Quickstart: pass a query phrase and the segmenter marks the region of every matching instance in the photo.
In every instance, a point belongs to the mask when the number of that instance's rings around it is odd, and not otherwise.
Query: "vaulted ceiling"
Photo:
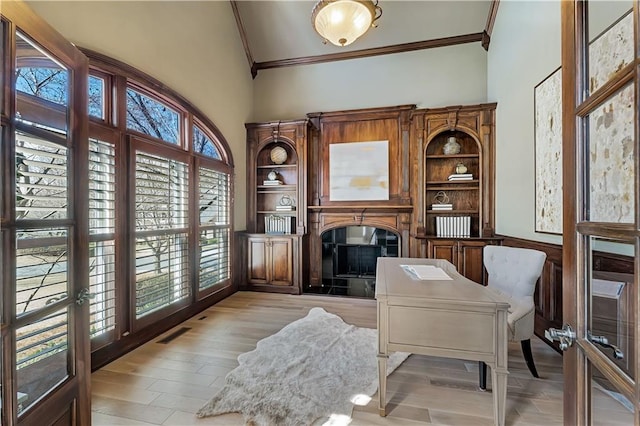
[[[487,49],[499,0],[481,0],[459,1],[455,0],[425,1],[379,0],[383,12],[377,26],[347,47],[338,47],[328,43],[323,45],[323,40],[314,30],[311,24],[311,13],[316,1],[300,0],[294,1],[231,1],[253,75],[262,69],[347,59],[466,43],[478,43]]]

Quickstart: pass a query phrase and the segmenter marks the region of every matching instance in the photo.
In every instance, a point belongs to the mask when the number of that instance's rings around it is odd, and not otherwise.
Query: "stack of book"
[[[270,234],[291,234],[293,229],[295,229],[294,224],[295,218],[288,216],[270,215],[265,217],[265,233]]]
[[[283,185],[283,182],[279,180],[264,180],[263,183],[264,186],[274,186]]]
[[[436,237],[444,237],[465,238],[470,237],[471,216],[451,216],[449,217],[436,217]]]
[[[289,205],[277,205],[276,207],[276,211],[293,211],[295,210],[295,206]]]
[[[449,211],[453,209],[453,205],[449,203],[440,203],[438,204],[432,204],[431,207],[432,210],[443,211]]]
[[[465,173],[459,174],[461,173],[455,173],[457,174],[453,174],[448,177],[448,181],[456,181],[469,180],[473,180],[473,175],[470,173]]]

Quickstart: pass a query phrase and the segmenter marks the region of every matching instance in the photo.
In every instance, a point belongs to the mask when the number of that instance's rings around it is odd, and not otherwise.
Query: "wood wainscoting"
[[[544,337],[545,330],[551,327],[556,328],[562,328],[563,324],[562,273],[562,253],[563,247],[559,245],[511,237],[504,235],[502,245],[539,250],[545,252],[547,256],[539,284],[536,289],[534,296],[534,301],[536,310],[535,325],[535,334],[554,348],[559,351],[557,342],[552,343],[547,341]],[[634,267],[634,259],[628,256],[616,255],[610,253],[594,252],[593,267],[594,272],[599,272],[603,278],[610,276],[616,277],[625,276],[633,277]]]

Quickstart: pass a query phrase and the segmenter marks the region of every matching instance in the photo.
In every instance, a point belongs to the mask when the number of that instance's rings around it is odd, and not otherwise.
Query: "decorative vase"
[[[287,153],[286,149],[280,146],[277,146],[270,150],[270,158],[274,164],[275,164],[279,165],[284,163],[287,159]]]
[[[445,155],[454,155],[460,153],[461,149],[461,146],[457,141],[455,136],[452,136],[448,137],[447,142],[443,147],[443,151]]]
[[[455,172],[458,174],[462,174],[466,173],[468,169],[467,168],[463,163],[458,163],[455,169]]]

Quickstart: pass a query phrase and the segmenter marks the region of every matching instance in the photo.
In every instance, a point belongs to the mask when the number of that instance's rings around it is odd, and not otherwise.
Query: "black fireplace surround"
[[[322,235],[322,285],[318,287],[305,287],[303,292],[334,295],[373,298],[375,294],[375,280],[377,257],[399,257],[399,237],[395,232],[369,226],[347,226],[326,231]]]

